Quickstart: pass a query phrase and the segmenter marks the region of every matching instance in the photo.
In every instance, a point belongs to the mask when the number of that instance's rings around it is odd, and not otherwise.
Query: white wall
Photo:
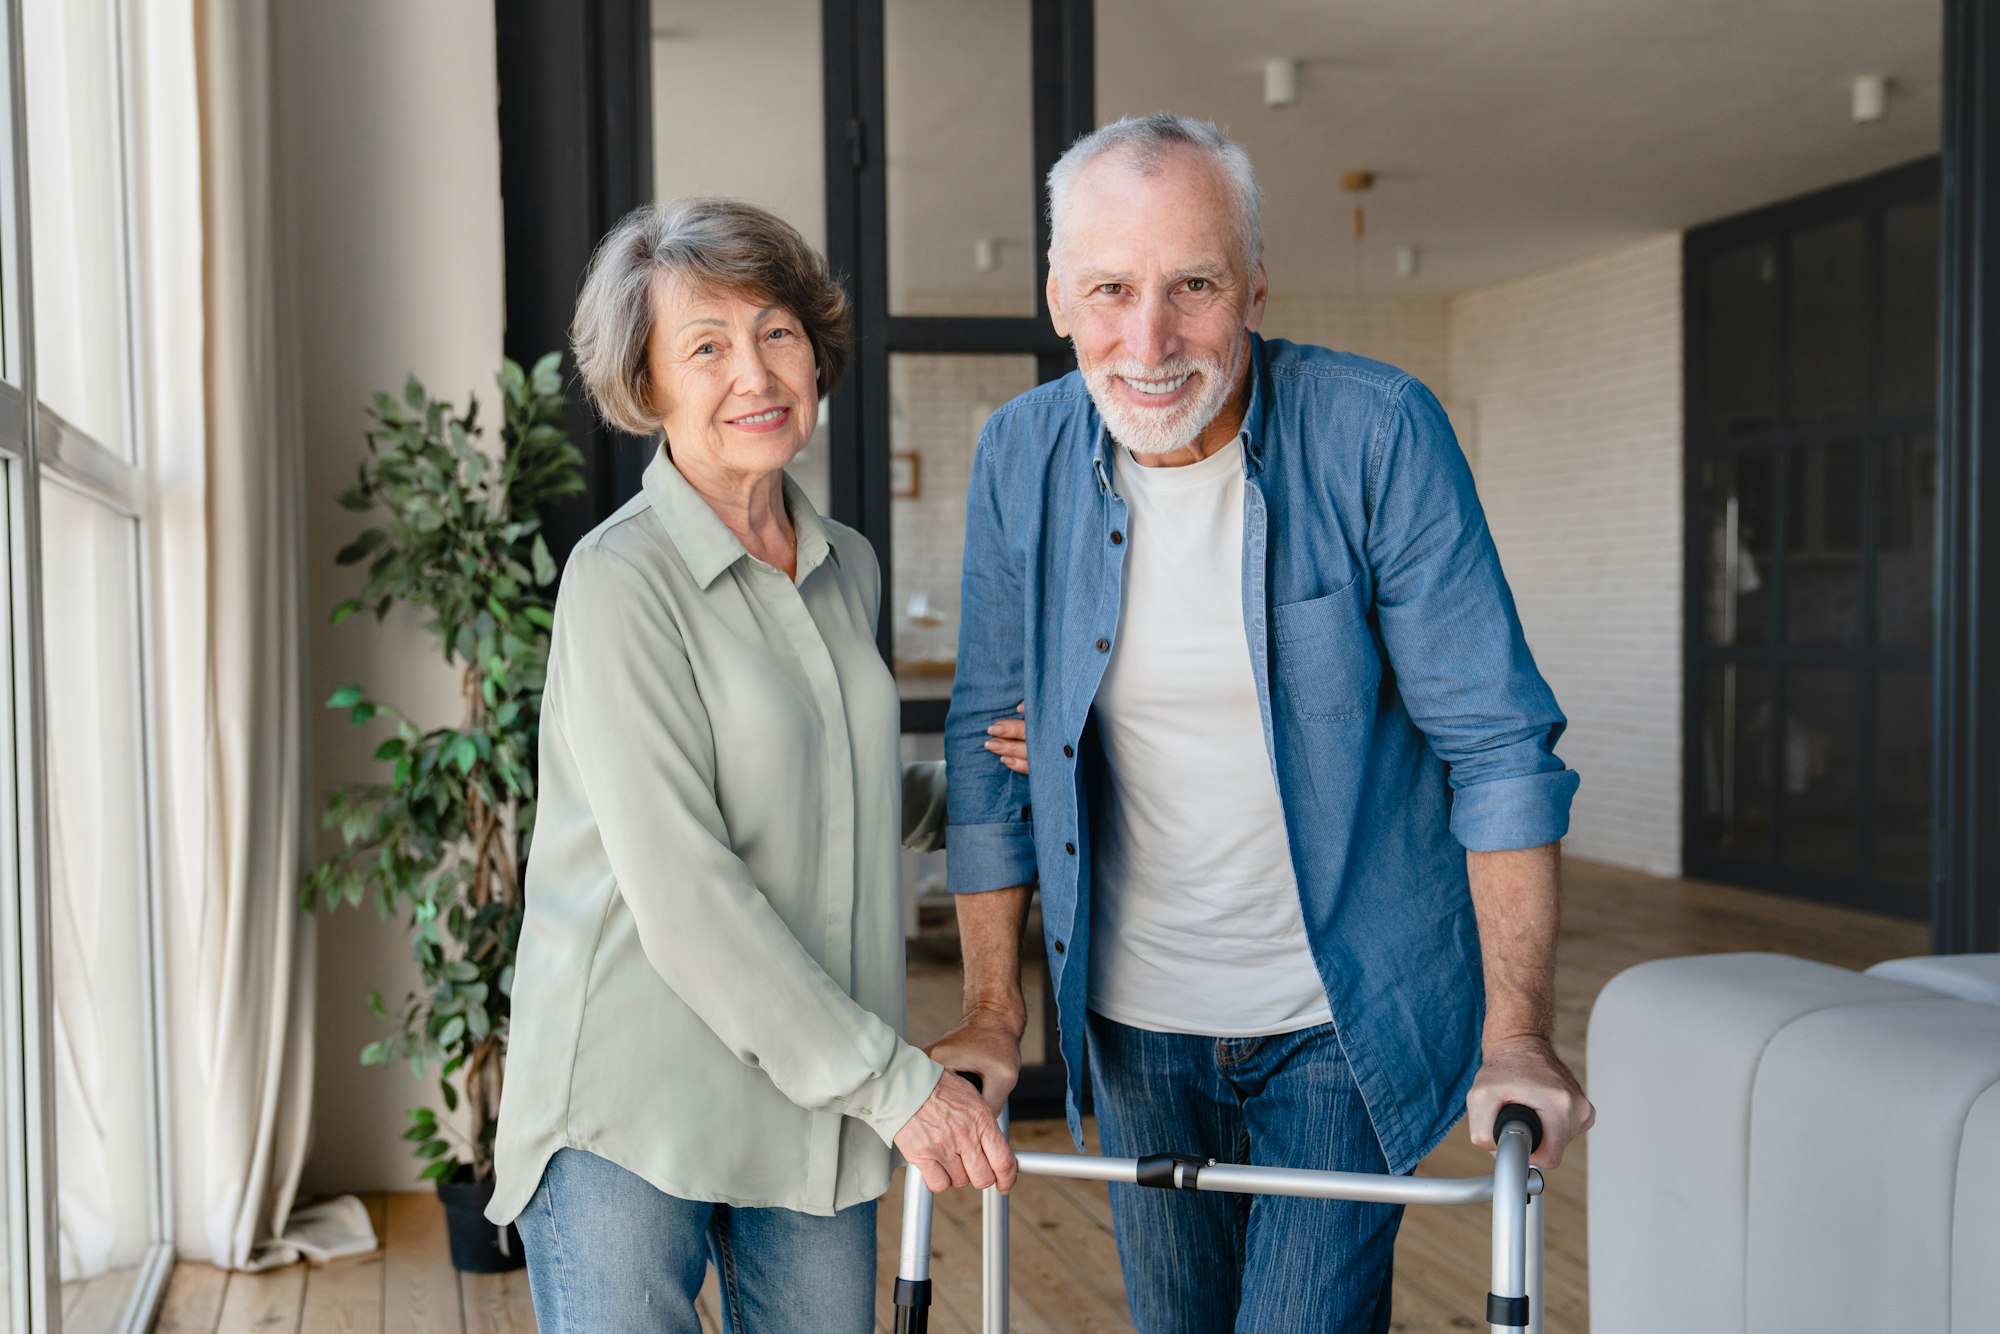
[[[363,409],[373,389],[397,390],[412,371],[436,392],[460,400],[474,387],[488,400],[501,353],[503,294],[493,9],[485,0],[347,0],[329,5],[293,0],[276,6],[274,41],[283,199],[288,220],[289,306],[299,320],[306,443],[311,692],[315,704],[342,682],[359,682],[428,723],[456,717],[457,685],[414,620],[355,617],[337,630],[328,628],[330,609],[355,589],[356,572],[335,566],[332,556],[363,525],[334,503],[363,454]],[[320,923],[314,1148],[304,1176],[306,1190],[411,1189],[416,1168],[402,1140],[404,1109],[434,1099],[434,1084],[401,1069],[359,1068],[359,1049],[384,1031],[364,1004],[370,988],[395,1002],[415,978],[403,929],[366,908],[335,913]],[[342,716],[316,709],[314,784],[321,797],[340,782],[375,776],[380,726],[353,730]]]
[[[1583,777],[1567,847],[1571,854],[1666,875],[1678,874],[1680,864],[1682,620],[1682,240],[1673,233],[1547,273],[1465,294],[1449,302],[1448,398],[1476,463],[1480,490],[1533,651],[1571,723],[1558,751]]]
[[[1320,345],[1385,361],[1418,377],[1448,402],[1448,306],[1442,299],[1316,297],[1274,292],[1269,297],[1261,332],[1267,336]]]

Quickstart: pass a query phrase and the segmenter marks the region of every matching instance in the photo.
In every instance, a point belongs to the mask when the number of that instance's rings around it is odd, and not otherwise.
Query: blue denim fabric
[[[1393,1252],[1402,1206],[1182,1191],[1113,1184],[1111,1203],[1128,1303],[1141,1334],[1288,1333],[1381,1334],[1389,1328]],[[1180,1151],[1226,1162],[1381,1174],[1386,1168],[1362,1099],[1330,1023],[1266,1038],[1216,1038],[1154,1032],[1121,1025],[1092,1011],[1087,1017],[1096,1116],[1105,1153],[1121,1157]]]
[[[1565,721],[1531,657],[1466,463],[1437,399],[1407,373],[1354,355],[1253,338],[1253,393],[1242,435],[1246,477],[1243,594],[1249,649],[1308,935],[1341,1041],[1390,1170],[1408,1172],[1457,1120],[1478,1063],[1484,987],[1463,852],[1538,847],[1564,835],[1577,780],[1552,751]],[[947,729],[949,886],[965,894],[1039,881],[1075,1135],[1090,952],[1090,792],[1098,763],[1089,716],[1117,626],[1127,507],[1111,483],[1108,437],[1077,373],[1004,405],[982,431],[970,482],[957,671]],[[1014,775],[984,751],[985,728],[1026,700],[1030,775]]]
[[[677,1198],[662,1192],[635,1174],[594,1154],[565,1147],[551,1158],[531,1202],[516,1221],[524,1246],[538,1328],[542,1334],[700,1334],[695,1302],[711,1262],[720,1277],[723,1328],[731,1334],[864,1334],[874,1328],[877,1205],[871,1200],[826,1218],[778,1208],[745,1208]]]

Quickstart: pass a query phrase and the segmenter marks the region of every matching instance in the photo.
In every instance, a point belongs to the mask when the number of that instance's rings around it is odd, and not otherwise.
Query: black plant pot
[[[437,1193],[445,1208],[452,1264],[457,1271],[471,1273],[496,1273],[521,1268],[525,1262],[520,1236],[512,1224],[499,1228],[483,1216],[494,1190],[493,1180],[475,1182],[437,1182]]]

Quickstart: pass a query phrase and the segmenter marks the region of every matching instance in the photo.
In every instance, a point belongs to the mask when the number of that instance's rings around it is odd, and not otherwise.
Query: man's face
[[[1221,169],[1196,150],[1177,152],[1151,177],[1139,174],[1115,151],[1088,164],[1072,183],[1048,280],[1049,303],[1056,332],[1071,338],[1091,395],[1115,438],[1136,454],[1168,454],[1200,444],[1202,456],[1224,443],[1241,414],[1249,334],[1261,323],[1265,294],[1264,269],[1247,267],[1229,190]]]

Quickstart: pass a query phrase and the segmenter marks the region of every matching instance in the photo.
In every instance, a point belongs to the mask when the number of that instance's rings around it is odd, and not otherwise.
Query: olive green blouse
[[[552,1154],[567,1145],[607,1158],[678,1198],[829,1213],[883,1193],[892,1169],[892,1137],[931,1093],[942,1069],[903,1039],[905,1012],[899,829],[909,823],[934,836],[942,826],[942,766],[912,766],[907,795],[899,757],[899,694],[875,644],[881,572],[862,536],[819,515],[789,478],[784,485],[797,538],[797,581],[751,555],[660,451],[645,473],[643,491],[587,537],[569,558],[558,598],[541,732],[539,808],[528,865],[490,1219],[504,1223],[526,1207]]]

